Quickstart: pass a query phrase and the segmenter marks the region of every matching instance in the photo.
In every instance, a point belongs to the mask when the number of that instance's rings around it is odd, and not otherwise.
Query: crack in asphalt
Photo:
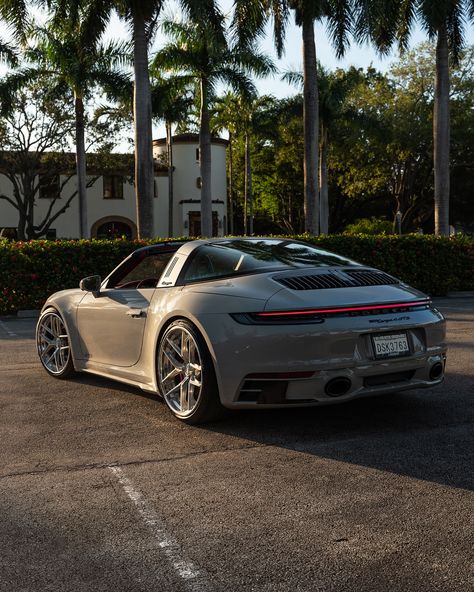
[[[289,443],[277,440],[224,448],[196,451],[169,457],[123,461],[115,461],[69,465],[57,465],[34,470],[13,472],[0,475],[0,480],[11,478],[61,472],[69,473],[90,470],[106,469],[114,466],[121,467],[166,463],[183,460],[200,456],[246,450],[277,447],[290,451],[301,453],[317,452],[318,447],[322,453],[327,446],[339,443],[349,444],[351,442],[358,442],[360,437],[339,438],[335,439],[327,439],[316,443],[312,442],[308,443],[303,439]],[[473,419],[462,422],[431,426],[421,426],[417,429],[394,430],[393,432],[365,432],[364,437],[384,437],[423,431],[427,432],[440,429],[453,429],[464,428],[474,424]]]
[[[17,477],[30,476],[60,472],[71,473],[86,470],[106,469],[115,466],[119,467],[136,466],[151,464],[157,464],[177,461],[204,455],[209,454],[223,453],[249,449],[270,447],[270,444],[252,444],[242,446],[192,452],[186,454],[158,459],[150,459],[123,461],[112,461],[96,463],[90,463],[75,465],[58,465],[35,470],[13,472],[0,475],[0,480]]]

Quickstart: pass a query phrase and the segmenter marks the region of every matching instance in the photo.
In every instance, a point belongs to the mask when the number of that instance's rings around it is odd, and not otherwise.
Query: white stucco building
[[[134,187],[130,179],[118,174],[99,175],[93,186],[87,189],[87,213],[90,238],[101,238],[126,235],[131,238],[136,238],[136,208]],[[173,136],[173,236],[196,236],[200,234],[200,169],[198,136],[194,134]],[[213,234],[219,236],[225,235],[227,223],[226,139],[213,139],[211,148],[212,164]],[[167,237],[169,224],[168,166],[161,164],[167,151],[165,138],[153,141],[155,163],[154,198],[154,234],[158,237]],[[78,200],[76,195],[69,207],[54,223],[49,234],[48,238],[76,238],[80,237]],[[0,234],[12,237],[18,224],[18,211],[5,200],[0,200]],[[47,186],[35,202],[34,219],[37,224],[47,211],[51,201]],[[0,193],[13,197],[13,184],[0,172]],[[66,199],[76,187],[76,177],[72,176],[61,191],[61,198]],[[61,200],[57,200],[53,211],[61,206]],[[60,183],[62,179],[58,178],[56,182]]]

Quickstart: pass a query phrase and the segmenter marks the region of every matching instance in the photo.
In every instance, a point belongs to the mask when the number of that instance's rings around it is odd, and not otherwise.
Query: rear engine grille
[[[340,288],[349,287],[355,285],[351,282],[333,274],[318,274],[314,275],[299,276],[284,278],[280,278],[276,280],[284,286],[293,290],[310,290],[317,289]]]
[[[414,369],[409,371],[405,371],[394,373],[365,377],[363,381],[364,387],[369,387],[382,386],[406,382],[410,381],[413,377],[415,373]]]
[[[357,286],[384,285],[389,285],[398,284],[399,280],[383,272],[368,270],[355,270],[353,271],[349,270],[344,272],[346,274],[350,276]]]
[[[374,270],[345,270],[337,273],[323,273],[307,275],[298,275],[287,277],[274,277],[275,280],[286,287],[293,290],[308,290],[355,287],[381,285],[391,285],[400,283],[397,279],[385,273]]]

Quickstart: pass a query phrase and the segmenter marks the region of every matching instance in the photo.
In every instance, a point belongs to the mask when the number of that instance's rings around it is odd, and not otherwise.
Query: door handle
[[[126,314],[132,318],[141,318],[146,317],[146,311],[142,309],[136,308],[132,308],[128,310],[127,310]]]

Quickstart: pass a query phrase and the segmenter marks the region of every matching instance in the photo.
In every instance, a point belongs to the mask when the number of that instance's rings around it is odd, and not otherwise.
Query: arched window
[[[118,216],[110,216],[99,220],[92,226],[91,233],[92,238],[103,239],[114,239],[124,237],[130,240],[135,239],[137,235],[136,226],[132,221],[126,218]]]

